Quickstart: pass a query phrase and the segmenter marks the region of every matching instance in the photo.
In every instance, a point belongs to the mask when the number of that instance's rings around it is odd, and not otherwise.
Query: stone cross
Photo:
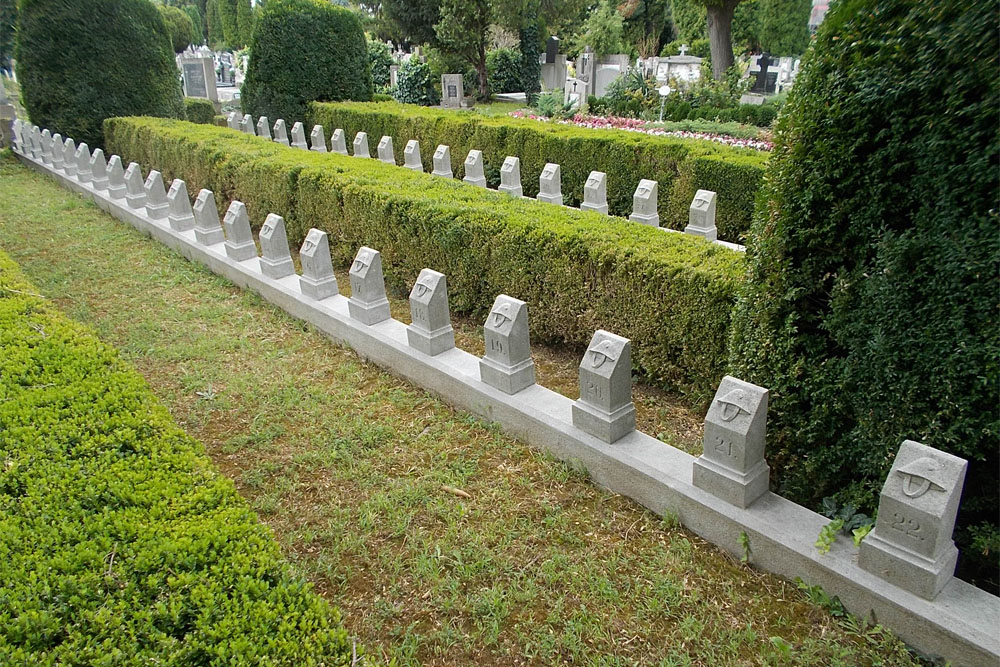
[[[301,122],[294,122],[291,133],[291,147],[297,149],[308,150],[303,126]]]
[[[498,190],[519,198],[523,196],[523,189],[521,184],[520,169],[520,162],[518,157],[507,156],[500,170],[501,182]]]
[[[247,114],[242,117],[240,128],[242,132],[253,135],[255,134],[255,130],[254,125],[251,114]]]
[[[92,173],[90,165],[90,160],[91,156],[89,148],[86,143],[80,143],[77,147],[75,158],[77,166],[76,177],[79,182],[85,184],[89,183],[92,179]]]
[[[480,359],[480,375],[484,383],[509,395],[514,394],[530,386],[535,384],[535,368],[531,356],[528,321],[527,303],[505,295],[501,295],[496,298],[484,326],[485,356]]]
[[[379,161],[387,164],[396,165],[395,161],[392,137],[388,135],[384,135],[380,140],[377,146],[377,153]]]
[[[124,172],[120,156],[113,154],[108,163],[108,193],[110,198],[118,200],[126,198],[127,189]]]
[[[261,253],[259,260],[260,269],[264,276],[276,280],[295,274],[295,270],[291,257],[285,229],[285,224],[282,217],[272,213],[267,216],[259,234]]]
[[[144,189],[146,194],[146,210],[149,217],[155,220],[162,220],[167,218],[169,213],[169,205],[164,188],[162,177],[159,171],[155,170],[151,170],[148,175],[144,185]]]
[[[447,283],[445,275],[433,270],[425,268],[420,273],[410,293],[409,298],[412,322],[406,329],[409,346],[427,355],[434,356],[455,347],[454,332],[451,325],[447,289]]]
[[[758,59],[759,70],[754,83],[750,91],[751,93],[760,94],[766,93],[767,85],[767,75],[769,66],[774,64],[770,57],[769,53],[765,52]]]
[[[463,181],[478,187],[486,188],[487,184],[484,171],[482,152],[478,150],[470,150],[470,151],[464,163],[465,173]]]
[[[902,443],[881,492],[875,529],[860,544],[859,565],[864,569],[897,586],[928,600],[933,600],[954,574],[958,556],[952,537],[968,464],[966,460],[907,439]]]
[[[146,194],[140,167],[136,162],[131,162],[125,172],[124,176],[126,187],[126,202],[131,209],[141,209],[145,207],[146,201]]]
[[[431,174],[448,178],[452,178],[453,174],[451,166],[450,147],[446,145],[438,145],[433,156],[433,162],[434,168]]]
[[[258,137],[264,138],[270,141],[272,139],[269,120],[265,115],[258,118],[256,126],[256,133]]]
[[[100,191],[107,189],[109,180],[107,170],[107,162],[103,150],[97,147],[90,158],[89,165],[91,172],[91,182],[94,189]]]
[[[349,155],[346,143],[346,136],[342,128],[335,129],[331,138],[331,146],[332,152],[344,155]]]
[[[257,248],[253,239],[249,218],[245,206],[241,201],[233,200],[230,205],[223,219],[223,224],[226,238],[225,247],[227,256],[234,261],[244,261],[257,258]]]
[[[423,172],[423,168],[418,140],[409,140],[404,149],[404,167],[416,171]]]
[[[628,220],[652,226],[659,227],[658,202],[658,182],[653,180],[641,179],[633,196],[633,211]]]
[[[586,211],[594,211],[602,214],[607,215],[609,210],[607,202],[606,185],[606,173],[592,170],[589,175],[584,187],[584,200],[581,204],[580,209]]]
[[[299,278],[301,292],[312,299],[321,300],[339,293],[337,281],[334,274],[329,246],[327,233],[313,227],[308,233],[300,250],[300,259],[303,272]]]
[[[561,172],[560,165],[553,163],[547,163],[540,175],[539,180],[539,192],[536,199],[547,203],[559,205],[563,205],[563,196],[561,192]]]
[[[241,129],[240,119],[237,112],[233,111],[228,115],[227,120],[227,125],[230,129],[237,130]]]
[[[168,221],[171,229],[179,232],[194,229],[195,221],[185,182],[180,179],[174,179],[167,195],[168,207]]]
[[[636,424],[635,409],[631,399],[631,357],[629,340],[603,330],[598,330],[594,335],[579,367],[580,398],[572,405],[572,420],[574,426],[607,443],[612,443],[635,430]]]
[[[67,138],[64,143],[63,152],[64,161],[63,162],[63,170],[66,175],[71,177],[75,177],[77,171],[76,148],[73,138]],[[27,149],[27,144],[25,146]]]
[[[373,325],[390,318],[390,306],[386,297],[380,252],[362,245],[359,250],[349,272],[352,294],[348,301],[350,316],[366,325]]]
[[[327,148],[324,129],[322,125],[315,125],[312,130],[310,136],[310,150],[321,153],[327,153]]]
[[[700,236],[711,241],[717,240],[717,229],[715,225],[716,209],[716,192],[698,189],[689,209],[689,224],[684,228],[684,233]]]
[[[353,157],[370,158],[370,153],[367,133],[363,132],[358,132],[353,142]]]
[[[196,239],[199,243],[208,246],[224,242],[225,236],[220,221],[214,194],[211,190],[201,189],[193,207],[195,222],[194,228]]]
[[[41,133],[42,161],[46,164],[52,164],[52,136],[50,131],[46,128]]]
[[[279,118],[276,121],[273,128],[274,134],[274,141],[286,147],[291,146],[287,135],[287,131],[285,121]]]
[[[689,50],[689,46],[686,44],[682,44],[679,48],[679,55],[684,56],[686,55],[688,50]]]
[[[64,144],[62,135],[57,133],[52,136],[52,146],[51,150],[52,154],[52,165],[54,169],[61,170],[64,163]]]
[[[703,454],[693,463],[693,484],[738,507],[746,508],[769,489],[769,470],[764,455],[769,390],[726,375],[722,380],[704,421]]]

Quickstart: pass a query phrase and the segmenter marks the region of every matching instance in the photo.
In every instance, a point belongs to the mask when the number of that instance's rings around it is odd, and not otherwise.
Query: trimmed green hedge
[[[229,480],[216,471],[200,445],[177,427],[139,374],[88,329],[66,317],[40,296],[12,261],[0,251],[0,582],[0,664],[350,664],[352,646],[337,612],[291,572],[269,530],[260,523]]]
[[[659,137],[627,131],[580,128],[576,126],[507,117],[492,117],[392,103],[311,103],[308,124],[322,124],[328,133],[342,127],[350,138],[358,131],[365,131],[376,140],[383,135],[392,135],[399,162],[407,140],[418,139],[426,168],[431,170],[433,150],[439,144],[449,144],[457,178],[464,175],[463,161],[470,149],[482,150],[491,188],[499,184],[499,168],[507,155],[520,157],[522,185],[527,196],[537,195],[538,178],[546,162],[560,163],[566,205],[579,206],[588,172],[595,170],[608,173],[608,200],[611,213],[627,217],[632,209],[632,197],[639,180],[647,178],[659,181],[661,226],[682,230],[688,220],[688,208],[698,188],[709,188],[718,192],[717,223],[721,239],[742,243],[751,221],[756,195],[761,186],[768,155],[748,149],[736,149],[700,140]],[[682,208],[674,202],[686,202]]]
[[[201,124],[213,124],[216,115],[214,107],[211,101],[203,98],[184,98],[185,112],[185,116],[188,121]]]
[[[582,350],[598,327],[632,338],[634,364],[654,382],[689,395],[698,404],[710,395],[723,373],[730,313],[745,266],[743,255],[689,235],[674,234],[622,220],[522,199],[370,160],[296,150],[231,130],[148,118],[118,118],[106,122],[110,152],[160,170],[166,178],[185,178],[190,193],[206,187],[214,191],[221,210],[234,198],[246,203],[255,226],[271,211],[285,216],[290,243],[297,247],[311,226],[328,231],[335,261],[346,266],[363,243],[382,251],[388,285],[403,291],[425,266],[447,273],[452,310],[484,318],[497,294],[506,293],[529,302],[534,340],[568,343]]]

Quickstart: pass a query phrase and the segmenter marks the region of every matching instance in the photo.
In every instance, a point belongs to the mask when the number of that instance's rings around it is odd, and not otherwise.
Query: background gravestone
[[[446,276],[436,271],[425,268],[420,273],[410,293],[409,299],[412,322],[406,329],[408,345],[427,355],[434,356],[455,347],[454,332],[450,322]]]
[[[607,201],[606,186],[606,181],[607,177],[604,172],[592,171],[589,175],[584,188],[584,200],[580,206],[581,210],[598,212],[607,215],[609,210]]]
[[[563,205],[563,196],[561,192],[561,170],[560,165],[553,163],[547,163],[540,174],[539,181],[539,192],[536,199],[547,203],[559,205]]]
[[[635,430],[636,420],[634,406],[631,399],[631,357],[629,340],[603,330],[598,330],[594,335],[579,366],[580,398],[572,405],[572,420],[574,426],[607,443],[612,443]]]
[[[316,300],[321,300],[340,293],[333,269],[327,233],[312,227],[307,235],[300,250],[300,258],[302,270],[299,280],[302,293]]]
[[[698,190],[689,209],[689,222],[683,232],[690,234],[700,236],[712,241],[717,240],[717,229],[715,225],[717,193],[706,190]]]
[[[385,134],[380,140],[377,146],[377,153],[379,161],[387,164],[396,165],[395,161],[393,145],[391,136]]]
[[[423,168],[418,140],[409,140],[404,149],[404,166],[411,170],[423,172]]]
[[[352,294],[348,301],[350,316],[370,326],[386,320],[390,318],[390,307],[386,296],[380,252],[362,245],[359,250],[349,272]]]
[[[656,180],[642,179],[638,185],[633,197],[633,211],[628,220],[652,226],[659,227],[659,218],[657,206],[658,202],[658,184]]]
[[[365,158],[371,158],[367,134],[368,133],[359,131],[356,136],[353,142],[354,157]]]
[[[446,145],[439,145],[435,151],[433,157],[433,167],[432,175],[449,178],[453,177],[450,154],[450,147]]]
[[[315,125],[312,130],[310,136],[310,150],[315,152],[326,153],[327,149],[324,129],[322,125]]]
[[[219,102],[216,86],[215,67],[213,58],[180,57],[179,61],[183,76],[185,97],[200,98],[208,99],[215,103]]]
[[[966,460],[907,439],[902,443],[882,490],[875,528],[860,545],[859,565],[866,570],[897,586],[929,600],[933,600],[951,578],[959,556],[952,537],[968,464]]]
[[[501,183],[498,190],[519,198],[523,196],[523,189],[521,184],[520,171],[520,162],[518,157],[511,156],[507,156],[501,168]]]
[[[308,150],[309,148],[306,141],[303,124],[300,122],[294,122],[291,133],[291,147],[303,150]]]
[[[449,108],[460,108],[464,97],[463,82],[463,76],[460,74],[442,74],[442,107]]]
[[[237,112],[233,111],[228,115],[227,120],[227,125],[230,129],[239,130],[241,129],[240,117]]]
[[[282,119],[276,119],[274,126],[274,141],[286,147],[291,146],[287,135],[287,131],[285,121]]]
[[[464,164],[465,175],[463,181],[478,187],[487,188],[487,183],[485,177],[482,152],[478,150],[470,150]]]
[[[531,357],[527,303],[505,295],[501,295],[496,298],[484,325],[485,355],[480,360],[480,374],[483,382],[509,395],[514,394],[534,384],[536,380],[534,363]]]
[[[346,144],[346,137],[343,129],[338,128],[334,130],[331,139],[331,148],[332,152],[344,155],[348,155],[348,152]]]
[[[265,138],[268,140],[272,140],[270,125],[267,116],[262,116],[258,118],[256,126],[256,133],[258,137]]]
[[[252,135],[256,135],[255,128],[251,114],[245,114],[242,119],[240,123],[240,130],[244,133]]]
[[[704,424],[703,453],[693,464],[693,484],[734,505],[744,509],[769,490],[769,468],[764,458],[768,399],[768,390],[726,375],[722,380],[708,411]]]

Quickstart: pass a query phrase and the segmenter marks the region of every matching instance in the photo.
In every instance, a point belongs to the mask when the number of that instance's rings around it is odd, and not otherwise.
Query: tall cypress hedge
[[[321,0],[272,0],[259,10],[251,44],[249,66],[241,97],[244,112],[273,119],[282,118],[289,124],[306,118],[307,104],[312,101],[371,100],[373,89],[366,41],[360,20],[356,13]]]
[[[107,117],[141,115],[182,118],[184,113],[179,75],[165,24],[155,6],[147,0],[89,0],[85,2],[66,2],[62,0],[21,0],[16,45],[17,72],[25,107],[33,123],[95,146],[103,145],[102,122]]]
[[[971,460],[956,536],[963,553],[959,572],[990,589],[997,584],[998,511],[1000,334],[997,318],[1000,239],[998,232],[998,140],[1000,96],[996,3],[992,0],[958,0],[929,3],[900,0],[843,0],[828,13],[777,128],[775,150],[749,240],[749,278],[736,310],[730,348],[732,372],[772,390],[767,459],[779,470],[780,492],[809,504],[829,495],[874,511],[882,484],[901,441],[908,437]]]

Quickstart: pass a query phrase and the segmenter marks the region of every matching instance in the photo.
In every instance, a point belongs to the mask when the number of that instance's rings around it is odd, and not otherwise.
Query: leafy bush
[[[402,65],[397,75],[397,86],[395,90],[395,100],[399,102],[427,106],[439,104],[440,99],[432,79],[431,70],[429,66],[415,58],[411,59]]]
[[[258,10],[257,24],[251,42],[248,70],[242,90],[242,107],[245,113],[283,119],[289,124],[305,118],[308,101],[370,100],[373,92],[366,42],[357,13],[320,0],[272,0]]]
[[[521,58],[520,77],[526,96],[526,101],[533,105],[541,89],[540,39],[541,30],[536,19],[535,21],[529,21],[521,29],[519,35]]]
[[[185,116],[188,121],[201,124],[210,124],[214,122],[215,115],[215,110],[211,101],[201,98],[184,98]]]
[[[688,222],[688,208],[697,189],[707,187],[718,192],[717,225],[722,239],[739,242],[749,227],[756,194],[760,188],[768,155],[756,151],[732,148],[706,141],[653,136],[620,130],[593,129],[507,117],[491,117],[448,110],[424,109],[393,104],[313,104],[309,122],[329,128],[342,128],[351,136],[362,129],[372,136],[392,135],[400,147],[409,139],[418,139],[425,152],[439,144],[449,144],[453,158],[460,162],[471,148],[481,150],[486,164],[499,167],[507,155],[520,157],[522,184],[527,195],[534,196],[538,189],[538,178],[547,161],[561,164],[563,194],[568,205],[577,206],[582,199],[584,184],[591,169],[607,173],[607,195],[611,213],[626,216],[632,211],[632,196],[639,180],[647,178],[659,181],[661,226],[682,229]],[[558,92],[553,104],[563,105]]]
[[[516,49],[496,49],[487,54],[488,79],[491,91],[495,93],[506,93],[523,92],[523,85],[521,79],[521,55]]]
[[[821,27],[777,126],[774,159],[749,241],[750,277],[740,303],[731,345],[733,373],[772,390],[767,454],[785,495],[814,505],[827,495],[871,513],[901,440],[911,438],[971,460],[957,531],[965,576],[995,589],[998,554],[983,555],[970,548],[977,527],[997,533],[1000,423],[1000,327],[997,318],[996,281],[1000,258],[996,215],[1000,86],[994,2],[964,0],[948,3],[914,3],[903,0],[851,0],[834,5]],[[954,71],[939,64],[962,61],[966,65]]]
[[[562,91],[548,91],[539,95],[536,100],[534,107],[538,114],[547,118],[569,118],[574,114],[573,107],[573,103],[564,100],[564,95]]]
[[[367,41],[369,64],[371,69],[373,85],[376,91],[381,92],[385,92],[390,87],[390,67],[395,64],[388,46],[386,43],[379,41]]]
[[[180,53],[191,45],[194,32],[194,26],[190,17],[187,13],[176,7],[159,5],[158,9],[164,21],[166,32],[175,53]]]
[[[17,73],[24,105],[34,123],[94,147],[103,145],[102,121],[111,116],[138,115],[182,117],[183,107],[180,80],[163,20],[154,6],[146,0],[93,0],[87,3],[65,2],[61,0],[30,0],[21,3],[16,45]]]
[[[337,612],[289,570],[269,529],[260,523],[228,479],[216,471],[200,445],[178,428],[139,374],[87,328],[70,320],[40,296],[12,261],[0,251],[0,475],[0,579],[3,583],[3,603],[0,607],[0,662],[7,664],[349,664],[353,648]]]
[[[725,357],[726,332],[735,291],[745,268],[742,254],[688,235],[673,234],[620,219],[531,201],[371,160],[297,150],[258,138],[210,126],[152,119],[110,119],[106,124],[112,150],[126,159],[158,167],[166,177],[185,178],[189,191],[211,188],[222,206],[231,198],[246,202],[253,222],[259,225],[269,211],[285,216],[290,244],[299,244],[311,226],[328,231],[335,260],[346,267],[362,243],[382,251],[388,285],[401,291],[422,268],[430,266],[447,274],[451,310],[485,318],[497,293],[507,293],[530,303],[533,340],[562,342],[583,350],[596,328],[606,328],[633,339],[633,364],[654,382],[689,394],[693,404],[706,400],[717,385]],[[433,144],[424,144],[423,157],[430,163]],[[403,142],[396,142],[397,158],[402,154]]]

